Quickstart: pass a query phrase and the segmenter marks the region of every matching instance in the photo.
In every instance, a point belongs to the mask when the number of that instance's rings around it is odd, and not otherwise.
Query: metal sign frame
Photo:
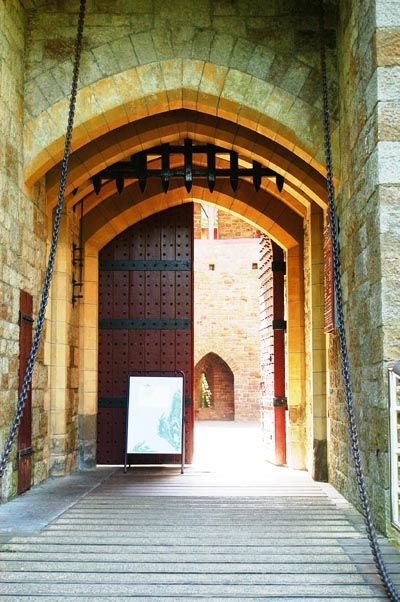
[[[130,377],[156,377],[182,377],[182,389],[181,412],[181,474],[184,474],[185,462],[185,373],[180,370],[154,370],[152,371],[138,371],[130,372],[128,376],[127,398],[126,427],[125,452],[124,457],[124,473],[127,473],[127,467],[131,467],[132,462],[128,458],[128,456],[134,457],[136,453],[128,452],[129,420],[130,414],[129,410],[130,404]],[[159,455],[163,455],[161,452],[155,452]]]
[[[400,486],[398,472],[399,472],[400,450],[400,440],[398,432],[398,424],[400,413],[400,397],[398,392],[400,385],[400,362],[397,362],[393,368],[389,370],[389,409],[390,455],[391,513],[391,521],[393,526],[400,531],[399,505],[400,503]]]

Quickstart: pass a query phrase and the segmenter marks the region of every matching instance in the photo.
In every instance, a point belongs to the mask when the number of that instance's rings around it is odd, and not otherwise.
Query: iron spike
[[[209,191],[212,193],[215,187],[215,146],[211,144],[207,144],[207,164],[208,174],[207,178]]]
[[[162,174],[161,178],[162,182],[162,188],[165,194],[169,188],[170,166],[170,161],[169,163],[170,155],[169,144],[165,142],[162,146],[161,152]]]
[[[230,180],[231,186],[233,191],[236,192],[238,185],[238,153],[235,151],[231,151],[230,154],[230,163],[231,171]]]
[[[101,176],[98,174],[92,178],[94,190],[97,196],[98,195],[99,195],[101,188]]]
[[[186,138],[184,142],[184,181],[186,190],[188,193],[192,190],[193,172],[192,140]]]
[[[261,170],[261,165],[258,161],[253,161],[253,183],[256,191],[257,193],[260,189],[262,179]]]
[[[118,175],[116,178],[116,186],[119,194],[121,194],[124,188],[124,178],[122,175]]]

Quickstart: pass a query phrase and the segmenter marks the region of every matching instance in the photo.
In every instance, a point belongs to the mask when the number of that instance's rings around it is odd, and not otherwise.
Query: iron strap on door
[[[115,319],[99,319],[99,327],[107,329],[118,329],[139,330],[143,329],[147,330],[152,329],[156,330],[173,329],[186,329],[191,328],[193,322],[189,319],[170,319],[160,318],[130,319],[113,318]]]
[[[327,183],[329,214],[329,222],[332,244],[334,284],[342,369],[342,374],[351,446],[363,516],[373,558],[378,572],[390,600],[400,602],[400,595],[387,571],[377,539],[376,531],[370,509],[360,452],[358,432],[354,411],[354,403],[351,379],[346,336],[341,281],[341,267],[335,203],[335,196],[333,180],[330,122],[327,75],[324,35],[324,0],[320,0],[320,39],[321,77],[323,100],[323,114]]]
[[[99,270],[110,270],[123,271],[127,270],[132,271],[157,271],[161,270],[184,271],[191,271],[191,262],[183,260],[179,261],[171,260],[125,260],[108,260],[106,259],[99,262]]]

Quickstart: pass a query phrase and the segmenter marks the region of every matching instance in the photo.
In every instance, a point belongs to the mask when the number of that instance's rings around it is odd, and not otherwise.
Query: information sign
[[[126,449],[125,460],[125,469],[128,454],[182,454],[182,466],[183,468],[184,430],[184,374],[175,372],[167,373],[163,372],[157,375],[146,373],[129,376]]]

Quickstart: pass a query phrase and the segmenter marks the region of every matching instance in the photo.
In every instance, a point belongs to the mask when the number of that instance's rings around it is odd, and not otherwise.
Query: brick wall
[[[210,353],[217,354],[232,370],[234,377],[234,415],[236,420],[260,420],[260,353],[259,330],[259,277],[258,267],[259,255],[259,239],[254,238],[256,230],[252,229],[252,238],[243,238],[216,240],[195,240],[194,259],[195,263],[194,274],[195,282],[194,291],[195,325],[195,365]],[[249,233],[247,225],[241,231],[242,221],[224,212],[219,212],[219,225],[224,228],[225,219],[231,231],[238,236]],[[195,214],[199,215],[197,207]]]
[[[221,240],[224,239],[251,238],[260,238],[260,231],[240,218],[230,213],[222,211],[218,211],[218,233],[217,238]],[[202,239],[201,230],[201,207],[200,203],[194,203],[194,239]]]

